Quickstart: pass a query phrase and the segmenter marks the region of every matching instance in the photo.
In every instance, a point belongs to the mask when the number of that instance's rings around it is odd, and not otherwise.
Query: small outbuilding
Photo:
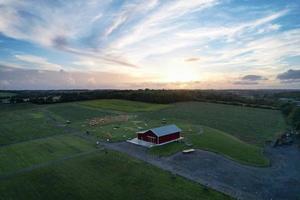
[[[137,132],[138,139],[141,140],[155,144],[162,144],[171,142],[179,140],[181,138],[180,135],[182,131],[181,129],[176,126],[177,125],[171,124],[173,125],[168,125],[156,128],[154,128],[147,130]]]

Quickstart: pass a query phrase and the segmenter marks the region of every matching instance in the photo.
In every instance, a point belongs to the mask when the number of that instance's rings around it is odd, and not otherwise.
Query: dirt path
[[[118,143],[106,143],[102,144],[107,148],[126,153],[133,157],[140,159],[163,169],[195,181],[239,199],[274,199],[295,200],[300,199],[300,150],[295,146],[273,148],[269,147],[265,150],[267,155],[271,160],[272,166],[266,168],[252,167],[240,164],[235,162],[215,153],[199,150],[191,154],[186,154],[178,153],[168,157],[160,157],[148,154],[147,149],[125,142]]]

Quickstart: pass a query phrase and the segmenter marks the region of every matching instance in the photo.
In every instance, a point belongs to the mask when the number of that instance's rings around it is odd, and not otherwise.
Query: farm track
[[[125,153],[133,157],[144,161],[160,168],[207,186],[238,199],[257,200],[261,199],[286,200],[291,200],[300,199],[300,195],[299,191],[300,185],[300,162],[299,158],[300,154],[300,150],[295,146],[275,148],[269,147],[266,148],[266,156],[270,158],[272,163],[271,167],[254,167],[241,164],[226,158],[221,155],[207,151],[199,150],[191,154],[186,155],[181,153],[177,153],[168,157],[160,157],[149,154],[145,148],[125,142],[119,142],[117,143],[102,143],[102,145],[109,149]]]

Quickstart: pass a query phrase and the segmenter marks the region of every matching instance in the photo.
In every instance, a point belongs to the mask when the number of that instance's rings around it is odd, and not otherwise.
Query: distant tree
[[[300,119],[300,107],[295,107],[288,117],[288,119],[292,126],[294,126],[296,128],[298,125],[299,127]]]
[[[280,108],[282,112],[285,116],[287,116],[293,111],[294,107],[295,106],[291,103],[285,103],[281,105]]]

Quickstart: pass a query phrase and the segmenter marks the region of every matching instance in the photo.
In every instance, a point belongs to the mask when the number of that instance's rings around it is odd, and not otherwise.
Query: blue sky
[[[293,0],[278,1],[270,0],[149,0],[145,1],[137,0],[126,1],[118,0],[88,0],[61,1],[57,0],[22,1],[14,0],[0,0],[0,89],[45,89],[96,88],[188,88],[211,89],[248,88],[258,89],[263,88],[293,88],[300,89],[300,2]]]

